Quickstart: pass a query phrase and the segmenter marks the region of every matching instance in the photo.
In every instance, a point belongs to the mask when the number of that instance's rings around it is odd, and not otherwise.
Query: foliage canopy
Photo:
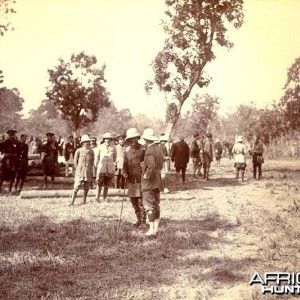
[[[97,120],[101,108],[110,106],[109,94],[104,84],[106,81],[104,75],[106,65],[104,65],[100,68],[96,66],[97,61],[96,57],[87,55],[83,51],[77,55],[73,54],[68,62],[64,61],[63,59],[59,59],[59,64],[53,69],[48,70],[50,85],[47,90],[46,94],[49,100],[53,101],[54,105],[60,112],[63,119],[68,121],[74,132],[77,132],[89,123]]]
[[[179,116],[183,104],[190,94],[195,85],[201,88],[209,84],[210,78],[204,74],[204,69],[207,63],[215,59],[214,47],[218,45],[226,48],[230,48],[234,45],[227,37],[227,28],[231,23],[235,28],[239,28],[243,23],[243,0],[233,0],[229,1],[221,0],[165,0],[167,8],[166,14],[167,18],[163,22],[163,27],[167,37],[163,49],[159,52],[152,63],[152,67],[154,72],[154,79],[146,83],[145,88],[148,93],[155,84],[160,91],[171,95],[171,101],[168,101],[168,105],[172,106],[173,118],[169,120],[172,124],[170,130],[171,131]]]

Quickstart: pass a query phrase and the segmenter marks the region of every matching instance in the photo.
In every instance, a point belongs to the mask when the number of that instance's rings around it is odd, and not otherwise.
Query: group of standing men
[[[28,165],[28,145],[26,144],[26,140],[27,136],[23,133],[20,137],[20,141],[15,139],[16,130],[8,130],[6,133],[8,138],[1,142],[0,143],[0,152],[3,156],[1,160],[0,175],[0,193],[4,181],[9,181],[9,193],[11,196],[12,192],[13,184],[15,187],[15,191],[20,192],[23,186],[26,177]]]
[[[116,171],[122,168],[121,180],[127,181],[128,189],[128,194],[137,218],[136,226],[140,226],[146,224],[146,216],[148,216],[149,224],[149,229],[146,234],[151,236],[157,233],[160,217],[160,190],[162,186],[161,171],[164,165],[164,161],[168,159],[163,153],[158,142],[158,139],[151,128],[145,129],[142,136],[136,128],[128,128],[125,139],[128,146],[126,147],[120,143],[116,146],[112,144],[112,135],[108,132],[103,135],[103,143],[95,147],[91,147],[92,139],[86,134],[81,137],[81,147],[75,151],[74,157],[75,175],[71,206],[74,205],[79,188],[83,185],[83,203],[86,204],[88,192],[92,184],[94,179],[96,183],[96,201],[101,203],[100,196],[103,187],[103,202],[107,201],[108,191]],[[123,151],[123,157],[122,162],[117,162],[117,151]]]
[[[27,138],[27,134],[21,134],[20,139],[16,139],[16,130],[11,129],[6,132],[8,138],[1,142],[0,143],[0,152],[2,156],[0,171],[0,192],[4,181],[9,181],[9,194],[13,194],[13,185],[15,189],[14,192],[18,193],[22,190],[26,177],[28,169],[28,145],[26,142]],[[50,176],[52,181],[54,181],[54,173],[58,155],[58,148],[57,144],[53,138],[54,134],[50,132],[46,134],[47,139],[42,145],[41,150],[42,166],[43,164],[44,182],[46,187],[48,183],[48,176]]]

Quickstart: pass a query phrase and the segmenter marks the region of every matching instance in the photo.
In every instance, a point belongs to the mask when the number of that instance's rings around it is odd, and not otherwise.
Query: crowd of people
[[[142,134],[135,128],[129,128],[124,135],[120,135],[114,138],[110,132],[106,132],[98,143],[97,138],[86,134],[77,139],[70,135],[66,142],[60,135],[57,140],[54,133],[50,132],[46,133],[45,139],[41,144],[35,137],[27,141],[27,136],[23,134],[17,139],[15,130],[8,130],[6,139],[0,142],[1,163],[0,174],[0,193],[3,181],[9,181],[9,193],[18,192],[22,190],[28,169],[28,154],[40,154],[43,169],[44,181],[44,187],[48,188],[48,176],[53,183],[55,175],[55,170],[59,156],[64,156],[65,162],[65,176],[74,176],[74,184],[70,206],[74,206],[78,191],[83,186],[83,204],[87,203],[88,190],[96,186],[96,202],[107,202],[109,188],[113,186],[123,189],[127,188],[129,197],[137,219],[135,226],[144,227],[148,216],[149,229],[145,235],[156,235],[158,229],[160,217],[160,192],[169,193],[167,178],[171,168],[171,162],[174,163],[177,182],[185,183],[187,166],[191,158],[193,166],[193,180],[197,180],[197,176],[202,176],[205,181],[209,180],[211,162],[215,158],[218,166],[225,149],[228,153],[230,159],[233,154],[237,182],[240,174],[243,182],[246,166],[246,153],[252,154],[253,174],[254,179],[261,179],[262,175],[263,151],[263,146],[258,135],[254,137],[254,144],[248,149],[242,136],[238,136],[234,145],[228,147],[218,139],[213,142],[212,135],[209,131],[204,138],[197,133],[193,134],[193,140],[190,145],[185,140],[185,136],[180,136],[178,142],[172,144],[168,137],[162,134],[158,138],[150,127],[145,129]]]

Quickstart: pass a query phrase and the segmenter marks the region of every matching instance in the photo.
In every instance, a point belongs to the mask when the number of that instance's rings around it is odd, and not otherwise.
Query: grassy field
[[[193,182],[189,176],[189,182],[184,185],[175,184],[173,174],[170,179],[171,194],[163,196],[161,203],[162,219],[159,233],[156,238],[146,238],[142,231],[133,228],[132,224],[135,220],[133,210],[128,200],[124,204],[122,220],[119,227],[119,216],[123,199],[114,198],[108,203],[99,204],[89,197],[87,205],[79,205],[79,199],[74,207],[68,207],[69,199],[65,198],[45,199],[21,199],[15,196],[0,195],[0,299],[259,299],[277,299],[276,296],[262,295],[258,285],[249,286],[249,281],[255,272],[263,273],[273,271],[300,272],[300,184],[300,161],[267,161],[264,165],[263,181],[251,180],[251,169],[249,165],[246,183],[236,183],[233,178],[234,174],[233,163],[223,159],[221,166],[213,165],[211,180],[207,182],[200,180]]]

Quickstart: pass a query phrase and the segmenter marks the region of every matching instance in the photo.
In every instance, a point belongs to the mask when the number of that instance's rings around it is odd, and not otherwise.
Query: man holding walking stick
[[[136,128],[129,128],[126,133],[126,140],[130,146],[126,150],[124,156],[123,173],[123,177],[127,180],[128,184],[128,195],[136,215],[137,221],[134,225],[136,227],[142,226],[146,224],[146,215],[142,200],[141,182],[142,172],[142,163],[144,159],[145,152],[138,143],[140,135]]]

